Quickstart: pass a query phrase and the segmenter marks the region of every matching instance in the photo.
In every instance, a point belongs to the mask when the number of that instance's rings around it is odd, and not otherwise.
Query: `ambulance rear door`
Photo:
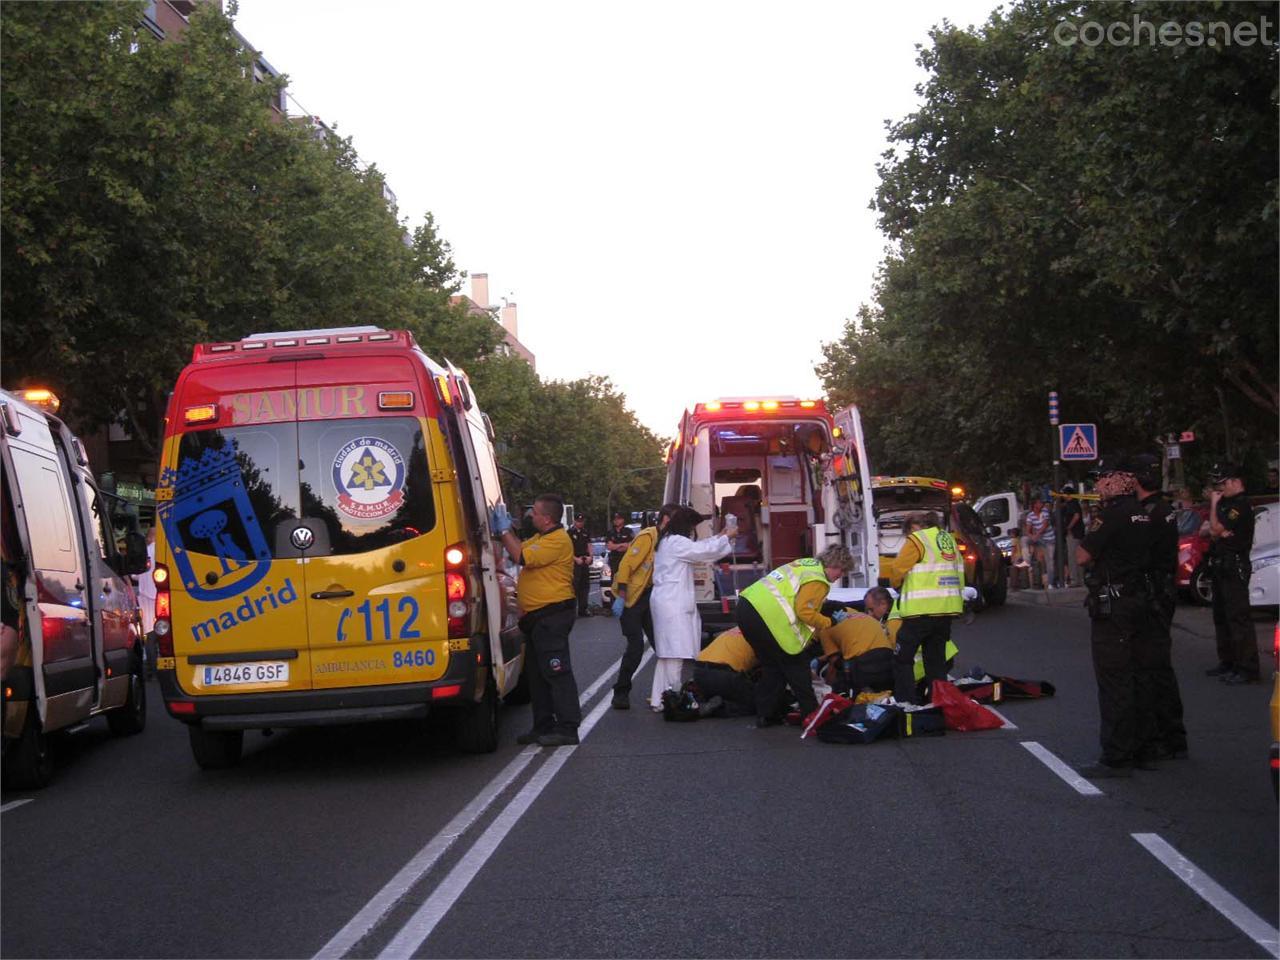
[[[846,579],[848,586],[832,588],[830,599],[847,601],[861,598],[869,588],[875,586],[879,578],[876,523],[870,500],[871,476],[863,432],[857,407],[851,405],[834,413],[834,425],[838,436],[833,438],[833,454],[824,479],[824,513],[827,519],[826,539],[828,543],[839,542],[852,552],[855,566]]]
[[[487,425],[478,407],[465,374],[450,362],[446,362],[451,385],[456,385],[457,391],[454,403],[447,405],[452,415],[466,463],[457,465],[460,482],[467,485],[475,511],[473,543],[478,554],[485,608],[485,618],[496,686],[500,695],[505,696],[517,683],[520,671],[518,661],[523,655],[523,645],[503,642],[504,606],[499,581],[498,560],[500,545],[492,538],[489,525],[489,511],[504,501]],[[509,638],[516,635],[511,631],[507,632]]]
[[[432,447],[428,433],[434,419],[410,353],[398,352],[298,360],[296,400],[301,519],[289,539],[303,563],[312,687],[316,690],[432,682],[444,676],[449,660],[445,566],[449,537],[432,473],[443,465],[430,462]]]

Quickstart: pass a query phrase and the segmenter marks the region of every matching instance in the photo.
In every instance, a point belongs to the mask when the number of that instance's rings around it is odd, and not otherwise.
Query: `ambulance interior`
[[[825,521],[822,500],[822,455],[828,451],[831,443],[825,425],[813,422],[746,422],[706,424],[699,432],[698,443],[706,447],[709,469],[694,472],[711,478],[710,491],[698,491],[696,480],[690,492],[695,507],[716,515],[715,531],[736,526],[738,535],[726,571],[723,563],[715,569],[716,596],[732,596],[771,569],[814,552],[814,524]],[[710,504],[698,504],[707,493]]]

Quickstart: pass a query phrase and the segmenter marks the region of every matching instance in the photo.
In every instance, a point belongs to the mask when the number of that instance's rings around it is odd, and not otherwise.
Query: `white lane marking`
[[[572,755],[578,747],[556,748],[551,757],[535,773],[519,792],[500,812],[490,825],[378,956],[379,960],[409,958],[422,946],[438,924],[476,876],[512,829]],[[584,740],[604,713],[610,708],[610,699],[604,698],[586,718],[579,729],[579,740]],[[651,649],[646,649],[637,671],[643,668],[652,655]]]
[[[1272,956],[1280,959],[1280,931],[1270,925],[1183,856],[1173,847],[1155,833],[1132,833],[1132,837],[1145,848],[1197,894]]]
[[[24,799],[13,801],[0,806],[0,813],[3,813],[31,802],[33,798]]]
[[[1080,794],[1086,796],[1100,796],[1104,793],[1081,776],[1069,766],[1036,741],[1021,741],[1021,745],[1035,756],[1050,769]]]
[[[1014,730],[1018,729],[1017,725],[1013,723],[999,711],[990,705],[986,705],[986,709],[993,713],[1002,720],[1002,725],[1001,729],[1010,730]]]
[[[417,882],[429,872],[454,842],[476,823],[498,797],[540,753],[542,748],[530,745],[519,754],[425,845],[316,954],[314,960],[338,960],[364,938]],[[619,658],[580,696],[580,704],[585,705],[603,685],[616,675],[621,663]]]

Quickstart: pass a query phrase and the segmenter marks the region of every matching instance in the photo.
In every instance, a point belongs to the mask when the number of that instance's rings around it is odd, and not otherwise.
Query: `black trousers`
[[[579,616],[587,616],[590,587],[590,567],[583,565],[574,565],[574,583],[577,605],[577,612]]]
[[[624,608],[620,621],[621,630],[626,641],[626,646],[621,662],[618,676],[613,689],[615,694],[624,696],[630,693],[633,677],[643,656],[644,642],[646,634],[652,645],[653,639],[653,625],[650,607],[650,588],[646,587],[640,596],[632,606]]]
[[[569,636],[575,620],[573,600],[529,613],[519,621],[526,640],[525,668],[529,673],[529,687],[533,716],[533,729],[539,732],[575,733],[581,720],[578,690],[572,669],[570,654]]]
[[[776,719],[779,712],[779,702],[784,690],[789,688],[798,701],[803,716],[817,709],[818,704],[813,689],[808,659],[803,653],[789,654],[780,647],[772,632],[749,601],[736,603],[737,624],[759,660],[762,674],[756,684],[755,699],[757,717],[761,719]]]
[[[1148,606],[1142,629],[1138,655],[1139,732],[1142,739],[1144,751],[1161,748],[1172,750],[1187,750],[1187,739],[1179,687],[1171,658],[1172,641],[1170,633],[1176,598],[1171,581]]]
[[[694,662],[693,678],[704,702],[715,696],[721,697],[726,705],[724,716],[747,716],[756,714],[755,689],[756,685],[748,674],[725,667],[715,666],[700,662]]]
[[[845,675],[848,689],[856,694],[865,689],[879,691],[894,688],[894,668],[893,651],[887,648],[878,648],[844,662]]]
[[[1112,600],[1110,618],[1091,621],[1091,650],[1098,692],[1102,762],[1114,766],[1128,766],[1142,747],[1144,720],[1141,714],[1138,690],[1146,601],[1139,597],[1119,597]]]
[[[1251,569],[1248,562],[1221,561],[1214,566],[1212,576],[1212,607],[1219,660],[1234,667],[1238,671],[1255,679],[1260,675],[1260,667],[1257,640],[1249,604],[1248,585]]]
[[[950,639],[952,616],[931,616],[904,617],[897,635],[897,642],[894,653],[894,697],[900,702],[915,702],[917,698],[917,686],[914,675],[914,659],[917,650],[921,649],[926,681],[946,678],[946,643]]]

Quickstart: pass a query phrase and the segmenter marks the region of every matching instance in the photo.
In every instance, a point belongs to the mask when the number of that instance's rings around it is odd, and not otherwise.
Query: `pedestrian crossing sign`
[[[1060,424],[1058,428],[1060,440],[1060,460],[1067,461],[1095,460],[1098,456],[1096,424]]]

